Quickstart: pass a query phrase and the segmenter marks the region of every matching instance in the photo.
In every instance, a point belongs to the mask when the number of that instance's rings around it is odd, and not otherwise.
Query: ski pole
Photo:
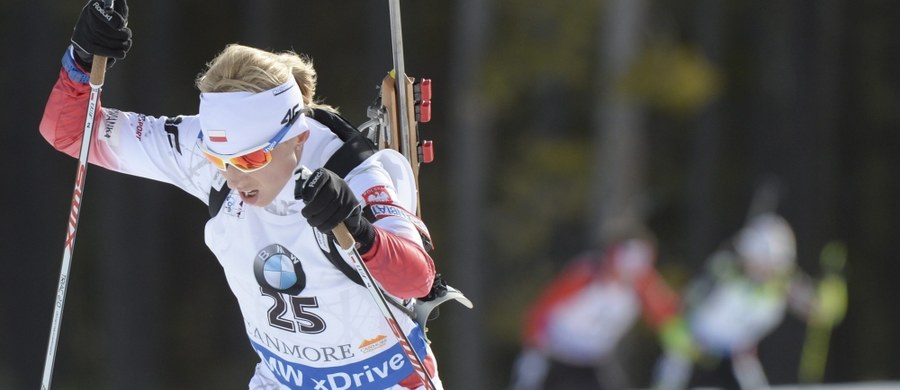
[[[49,390],[51,382],[61,323],[75,242],[75,239],[83,196],[90,147],[94,125],[94,120],[106,72],[107,57],[95,55],[92,61],[92,68],[90,76],[90,83],[91,91],[88,104],[78,164],[69,216],[61,268],[49,338],[41,388],[43,390]],[[103,3],[107,9],[112,9],[114,0],[107,0]]]
[[[368,291],[373,298],[375,302],[401,346],[405,354],[425,386],[425,390],[438,390],[426,370],[423,361],[413,348],[408,338],[404,333],[394,315],[389,308],[385,297],[380,289],[374,284],[373,279],[361,256],[356,249],[355,241],[345,225],[341,222],[332,231],[338,244],[350,259]],[[310,177],[311,173],[307,168],[303,167],[300,173],[300,177],[304,182]]]
[[[369,291],[401,345],[404,351],[415,370],[424,383],[427,390],[437,390],[425,368],[422,360],[413,348],[409,340],[400,327],[394,315],[389,309],[385,298],[381,290],[376,287],[372,281],[372,277],[355,247],[355,240],[349,232],[344,224],[340,224],[332,230],[339,245],[351,259],[357,271],[360,275],[368,291]]]
[[[847,308],[847,291],[846,282],[843,275],[843,269],[846,263],[847,251],[843,241],[831,241],[825,245],[820,254],[820,265],[824,274],[818,286],[816,308],[808,320],[806,337],[803,345],[799,367],[798,378],[801,383],[820,383],[824,378],[832,329],[844,318]]]

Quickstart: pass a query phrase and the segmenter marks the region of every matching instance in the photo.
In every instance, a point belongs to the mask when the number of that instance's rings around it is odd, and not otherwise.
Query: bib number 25
[[[319,307],[316,296],[308,297],[292,296],[281,293],[273,289],[264,288],[260,288],[262,295],[269,297],[273,299],[273,303],[268,312],[268,321],[271,326],[287,331],[311,334],[315,334],[323,332],[326,328],[326,324],[322,318],[309,310]]]

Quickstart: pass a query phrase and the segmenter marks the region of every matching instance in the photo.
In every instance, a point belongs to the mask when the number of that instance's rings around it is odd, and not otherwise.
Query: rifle
[[[429,122],[431,118],[431,80],[423,78],[416,80],[406,75],[404,62],[400,8],[400,0],[389,0],[393,62],[393,68],[382,80],[378,89],[379,93],[367,110],[369,120],[360,125],[359,130],[373,141],[378,149],[394,149],[406,158],[413,170],[416,188],[416,215],[421,219],[422,209],[419,194],[419,168],[422,163],[430,163],[434,160],[433,141],[420,139],[418,124]],[[428,343],[426,322],[432,315],[432,311],[445,302],[454,300],[471,309],[474,304],[458,290],[449,285],[437,274],[433,287],[428,296],[416,299],[410,315],[420,326]],[[425,370],[421,368],[421,361],[416,363],[414,353],[408,356],[428,389],[433,389],[434,385]]]
[[[389,148],[398,151],[408,160],[413,170],[418,194],[420,164],[433,162],[434,157],[432,140],[420,140],[418,124],[429,122],[431,118],[431,102],[432,92],[430,79],[422,79],[416,80],[406,75],[405,70],[399,0],[389,0],[393,59],[393,68],[383,79],[379,88],[379,94],[367,110],[368,121],[360,125],[360,130],[366,133],[379,149]],[[421,206],[417,199],[417,215],[421,217]]]

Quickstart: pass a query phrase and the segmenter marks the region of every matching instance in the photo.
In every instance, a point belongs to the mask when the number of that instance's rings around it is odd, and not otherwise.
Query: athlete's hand
[[[324,233],[329,234],[339,223],[344,223],[348,230],[357,242],[360,253],[366,253],[374,243],[375,235],[374,227],[362,215],[360,204],[345,181],[333,172],[323,168],[314,170],[305,182],[302,178],[297,180],[294,194],[296,199],[302,199],[306,204],[302,211],[302,215],[306,218],[309,224]]]
[[[111,67],[117,59],[124,59],[132,44],[132,31],[127,27],[128,9],[126,0],[114,0],[113,10],[105,9],[104,1],[96,0],[91,0],[84,6],[74,29],[71,41],[74,49],[76,61],[83,67],[89,70],[94,55],[108,57],[107,67]]]

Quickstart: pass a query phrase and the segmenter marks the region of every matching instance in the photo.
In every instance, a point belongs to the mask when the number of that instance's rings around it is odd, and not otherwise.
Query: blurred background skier
[[[768,381],[757,353],[758,343],[779,326],[789,310],[805,321],[815,317],[819,323],[832,325],[843,316],[842,310],[832,310],[820,297],[815,283],[797,267],[795,234],[789,223],[781,216],[771,211],[765,211],[751,217],[743,228],[722,248],[711,256],[702,275],[691,282],[683,295],[684,303],[683,339],[691,340],[691,347],[679,349],[666,348],[656,368],[655,389],[682,389],[692,385],[714,385],[729,388],[755,389],[768,387]],[[691,380],[695,363],[708,378],[698,375]],[[835,299],[846,301],[839,290]],[[726,360],[730,361],[730,374],[727,366],[720,364]],[[710,380],[718,383],[702,383]]]
[[[526,316],[523,335],[523,348],[513,367],[512,390],[560,389],[619,389],[628,387],[625,373],[615,359],[615,349],[621,338],[634,325],[641,313],[651,327],[661,332],[672,327],[678,312],[678,298],[654,267],[657,254],[655,237],[644,227],[633,224],[618,225],[608,234],[601,250],[585,252],[575,257],[545,288],[533,303]]]

